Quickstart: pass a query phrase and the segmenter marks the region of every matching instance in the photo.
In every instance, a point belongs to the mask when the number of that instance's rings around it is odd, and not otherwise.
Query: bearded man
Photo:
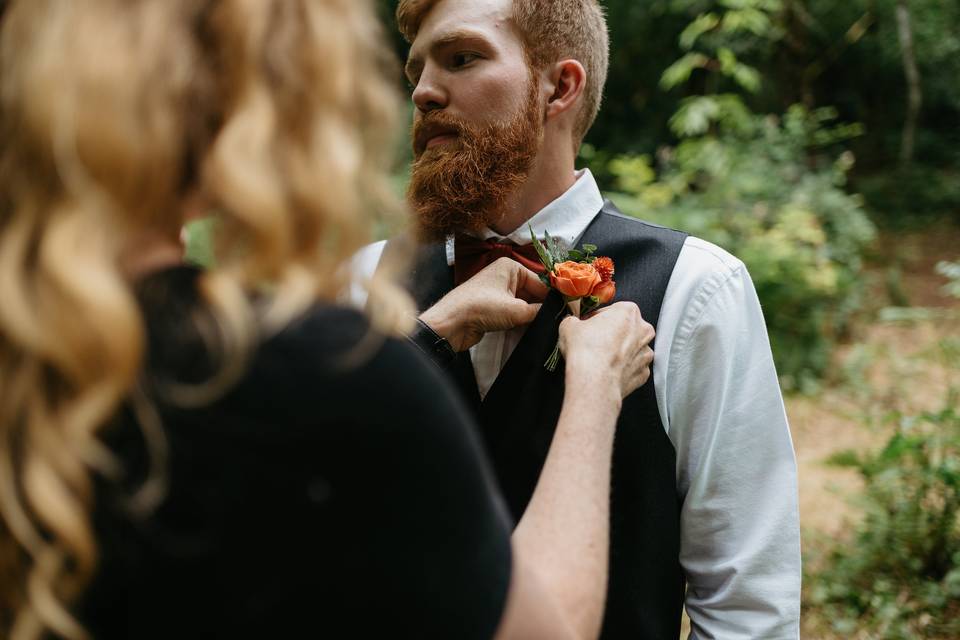
[[[422,310],[499,256],[507,255],[535,268],[528,228],[542,238],[546,231],[571,247],[590,242],[615,261],[618,300],[633,300],[658,331],[652,381],[624,401],[617,432],[612,472],[610,575],[603,638],[678,638],[683,604],[692,622],[691,638],[795,639],[799,634],[800,551],[795,458],[764,322],[753,284],[742,262],[708,242],[621,215],[601,194],[589,170],[576,171],[574,163],[581,141],[598,113],[608,62],[608,37],[602,9],[595,0],[401,0],[397,13],[400,29],[411,45],[405,72],[414,88],[413,168],[409,196],[421,237],[410,288]],[[451,365],[450,373],[474,407],[507,502],[515,518],[523,512],[545,458],[562,399],[562,377],[542,368],[556,341],[561,299],[553,294],[530,326],[489,334]],[[381,243],[369,247],[357,258],[362,270],[372,275],[385,249]]]

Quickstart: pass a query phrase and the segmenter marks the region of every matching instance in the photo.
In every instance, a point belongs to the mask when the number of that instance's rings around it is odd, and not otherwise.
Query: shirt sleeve
[[[355,253],[351,260],[350,270],[351,276],[350,284],[340,302],[357,310],[361,310],[365,307],[368,296],[368,286],[376,271],[387,241],[378,241],[365,246]]]
[[[683,503],[681,514],[681,560],[688,582],[686,605],[694,640],[763,638],[767,640],[794,639],[799,637],[800,582],[800,548],[796,464],[786,416],[759,299],[743,264],[706,282],[684,314],[672,341],[668,373],[670,434],[678,452],[677,484]]]

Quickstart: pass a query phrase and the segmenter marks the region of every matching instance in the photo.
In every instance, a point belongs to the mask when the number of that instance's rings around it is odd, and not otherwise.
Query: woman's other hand
[[[618,302],[595,312],[585,319],[569,316],[560,325],[560,349],[567,363],[568,389],[571,374],[577,380],[581,376],[604,380],[610,388],[617,390],[620,401],[648,381],[654,354],[649,346],[655,335],[654,328],[642,318],[639,308],[633,302]]]

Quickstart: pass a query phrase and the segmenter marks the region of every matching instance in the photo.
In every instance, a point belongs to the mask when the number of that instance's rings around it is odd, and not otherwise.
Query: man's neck
[[[569,153],[540,153],[528,178],[508,200],[505,205],[505,214],[490,229],[503,236],[507,236],[526,222],[542,209],[565,193],[576,181],[573,156]]]

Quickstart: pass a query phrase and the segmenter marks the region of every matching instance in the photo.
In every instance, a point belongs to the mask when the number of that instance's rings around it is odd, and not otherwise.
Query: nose
[[[434,110],[446,108],[448,102],[448,97],[447,93],[438,79],[429,69],[430,65],[427,65],[420,77],[414,90],[412,96],[413,101],[418,110],[422,113],[426,113]]]

